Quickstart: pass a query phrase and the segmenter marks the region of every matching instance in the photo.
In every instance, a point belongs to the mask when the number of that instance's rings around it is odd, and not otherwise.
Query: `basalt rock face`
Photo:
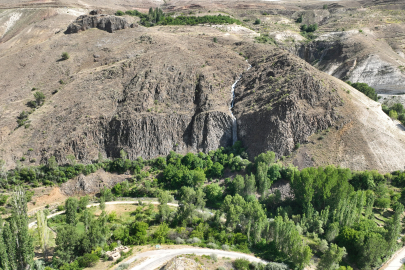
[[[129,28],[130,26],[124,18],[115,16],[105,15],[100,15],[95,12],[91,14],[96,13],[96,15],[83,15],[78,17],[75,22],[70,24],[65,32],[67,34],[77,33],[81,31],[85,31],[91,28],[96,28],[112,33],[118,30]]]
[[[252,157],[269,150],[274,151],[278,157],[287,155],[292,152],[297,144],[306,142],[308,137],[319,130],[323,130],[333,125],[339,118],[336,110],[342,103],[332,84],[308,64],[298,61],[296,57],[282,50],[276,49],[272,51],[262,52],[262,56],[253,56],[249,59],[253,67],[243,74],[240,84],[236,89],[235,113],[238,125],[238,138],[241,139],[250,157]]]

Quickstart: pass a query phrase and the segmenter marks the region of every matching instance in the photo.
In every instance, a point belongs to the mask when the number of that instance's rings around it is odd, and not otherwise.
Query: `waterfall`
[[[233,114],[232,109],[234,107],[235,93],[235,88],[242,76],[242,73],[236,80],[232,86],[231,91],[231,103],[229,109],[231,114],[232,120],[232,145],[236,143],[237,139],[237,122],[236,118]],[[247,69],[248,71],[251,67],[251,65],[250,64],[249,67]],[[246,61],[247,63],[247,60]]]

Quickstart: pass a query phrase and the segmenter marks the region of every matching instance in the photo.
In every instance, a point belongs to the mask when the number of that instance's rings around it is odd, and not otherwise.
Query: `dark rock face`
[[[82,15],[77,18],[76,21],[69,25],[64,34],[68,34],[77,33],[92,28],[96,28],[107,31],[107,32],[112,33],[118,30],[129,28],[130,26],[124,18],[115,16],[105,15]]]
[[[340,99],[333,85],[321,74],[307,64],[297,61],[296,57],[281,50],[276,50],[263,59],[257,56],[251,58],[252,68],[241,77],[240,86],[236,88],[236,93],[235,113],[238,125],[238,137],[243,143],[250,157],[253,157],[265,151],[274,151],[278,157],[288,155],[294,148],[297,143],[304,143],[310,135],[319,130],[323,130],[333,125],[338,118],[336,108],[342,104]]]

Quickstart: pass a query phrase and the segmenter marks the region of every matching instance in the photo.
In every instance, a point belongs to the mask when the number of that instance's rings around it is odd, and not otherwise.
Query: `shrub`
[[[214,243],[211,242],[207,244],[208,249],[209,248],[216,249],[219,247]]]
[[[218,258],[217,254],[213,253],[210,255],[210,256],[212,260],[215,260],[213,261],[217,262]]]
[[[128,268],[129,267],[129,263],[123,263],[121,264],[115,269],[120,270],[124,270]]]
[[[189,239],[188,238],[187,243],[194,244],[202,242],[201,241],[199,238],[195,237]]]
[[[254,24],[258,25],[261,24],[261,20],[258,18],[257,18],[254,23]]]
[[[64,205],[58,205],[57,207],[57,211],[64,211],[65,209]]]
[[[175,240],[177,245],[178,244],[184,244],[185,243],[184,239],[183,239],[179,237],[178,236]]]
[[[266,265],[265,270],[288,270],[289,268],[286,264],[282,263],[271,262]]]
[[[67,60],[71,57],[70,56],[67,52],[63,52],[61,56],[62,60]]]
[[[41,107],[39,106],[43,105],[45,99],[45,95],[42,92],[38,91],[34,93],[34,95],[36,107]]]
[[[395,120],[398,118],[398,113],[394,110],[390,110],[389,113],[389,117]]]
[[[228,251],[230,249],[229,246],[224,244],[223,246],[222,244],[222,249],[226,251]]]
[[[125,13],[122,11],[118,10],[115,14],[117,16],[123,16]]]
[[[249,266],[250,262],[248,260],[244,259],[240,259],[242,258],[235,260],[233,263],[234,268],[238,270],[249,270]]]
[[[2,206],[6,204],[4,203],[6,203],[9,196],[7,195],[1,195],[0,198],[0,205],[2,205]]]
[[[217,38],[215,36],[213,39],[213,42],[217,43]]]
[[[300,147],[300,143],[298,143],[295,145],[295,149],[299,149]]]
[[[92,254],[86,254],[81,257],[80,256],[77,260],[79,264],[80,267],[90,267],[94,266],[99,259],[99,258],[96,253],[95,255],[94,253]]]

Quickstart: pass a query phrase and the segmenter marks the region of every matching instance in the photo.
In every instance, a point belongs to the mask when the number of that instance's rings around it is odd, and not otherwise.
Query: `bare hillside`
[[[300,167],[316,165],[334,164],[355,169],[376,169],[385,172],[404,168],[405,144],[404,130],[383,113],[378,105],[344,83],[320,71],[295,55],[270,43],[260,45],[254,40],[258,35],[251,26],[160,26],[147,28],[137,24],[135,18],[123,16],[133,26],[112,33],[95,28],[71,34],[64,33],[70,23],[80,15],[87,14],[96,3],[91,1],[65,2],[53,1],[31,2],[17,1],[8,5],[31,5],[31,7],[3,9],[0,13],[0,74],[0,156],[12,167],[20,160],[24,165],[45,163],[50,156],[55,156],[60,163],[66,162],[66,155],[73,154],[79,160],[88,163],[96,159],[100,153],[105,157],[118,157],[122,148],[132,157],[151,158],[167,154],[172,150],[179,152],[207,152],[222,146],[230,146],[236,138],[233,132],[233,118],[229,109],[232,100],[231,87],[242,73],[241,80],[236,85],[234,114],[237,119],[237,139],[242,140],[251,158],[260,153],[269,150],[276,152],[278,157],[289,156],[290,160]],[[45,94],[45,104],[35,109],[29,107],[37,90]],[[108,14],[114,14],[115,4],[124,6],[121,2],[102,1],[97,4]],[[29,112],[23,125],[17,124],[22,112]],[[255,2],[253,6],[238,9],[258,8],[263,2]],[[71,58],[64,60],[60,57],[66,51]],[[142,9],[150,4],[141,2],[138,6]],[[191,9],[180,3],[176,8]]]

